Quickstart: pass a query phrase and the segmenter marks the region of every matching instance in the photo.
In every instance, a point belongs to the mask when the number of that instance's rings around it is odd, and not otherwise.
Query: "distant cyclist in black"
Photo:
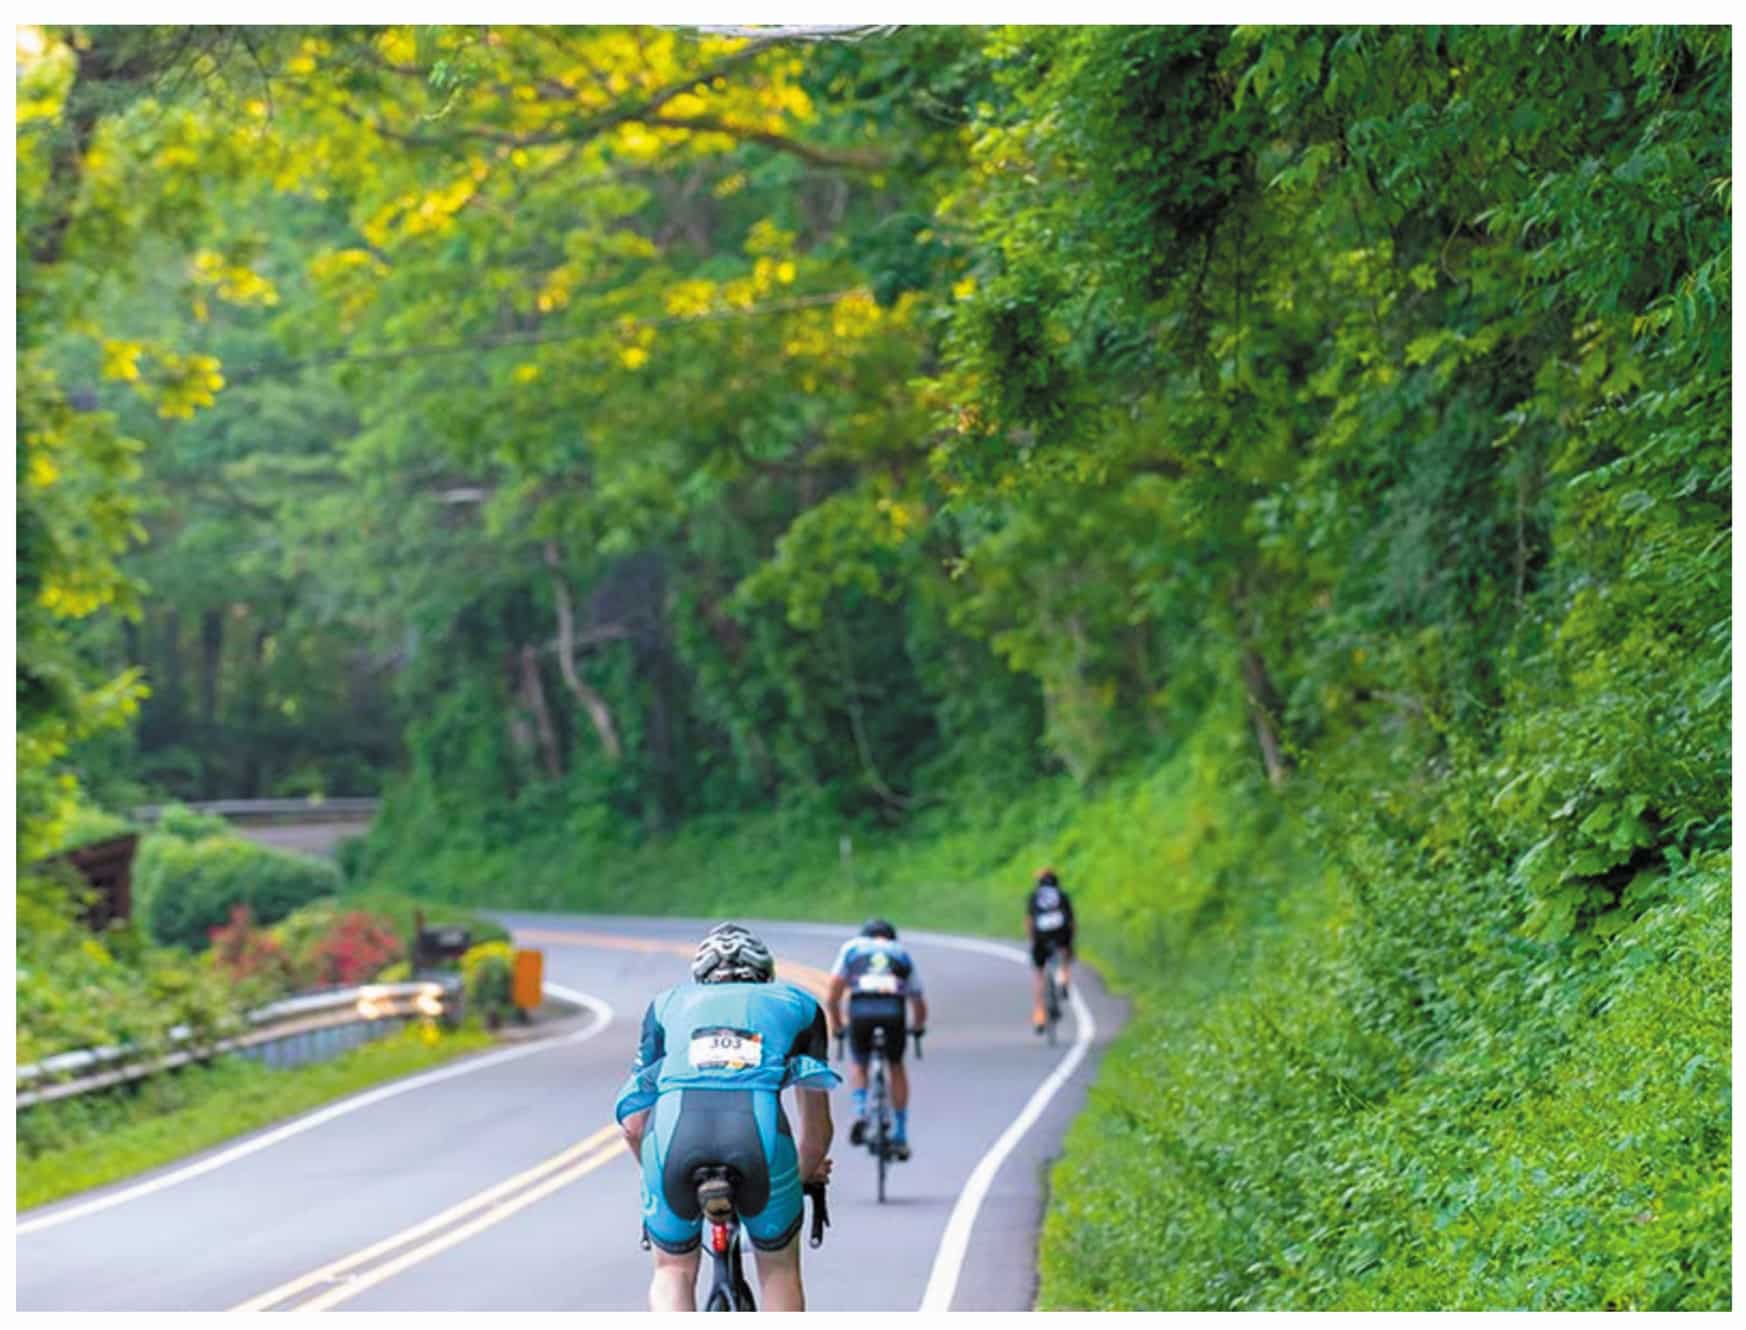
[[[1043,868],[1037,873],[1034,887],[1027,898],[1026,927],[1030,941],[1033,966],[1033,1024],[1038,1035],[1044,1031],[1046,1016],[1043,995],[1043,978],[1047,948],[1053,943],[1058,963],[1058,980],[1063,995],[1067,992],[1070,979],[1074,933],[1074,919],[1072,905],[1067,893],[1061,888],[1054,868]]]

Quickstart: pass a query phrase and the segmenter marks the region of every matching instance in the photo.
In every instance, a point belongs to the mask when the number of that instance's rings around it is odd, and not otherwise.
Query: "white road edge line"
[[[567,1045],[584,1042],[603,1032],[614,1020],[614,1010],[605,1001],[549,982],[542,989],[555,997],[582,1005],[596,1017],[595,1023],[574,1034],[464,1060],[455,1065],[394,1082],[332,1104],[187,1167],[164,1174],[149,1181],[17,1223],[15,1237],[48,1229],[156,1192],[211,1171],[358,1110],[420,1088]]]
[[[1030,1097],[1023,1109],[977,1164],[951,1212],[918,1310],[923,1313],[950,1311],[979,1210],[1002,1164],[1087,1054],[1096,1033],[1096,1024],[1077,984],[1072,985],[1070,997],[1076,1020],[1076,1037],[1073,1047]],[[1029,963],[1029,954],[1009,945],[911,930],[908,936],[914,940],[1005,957],[1019,963]]]

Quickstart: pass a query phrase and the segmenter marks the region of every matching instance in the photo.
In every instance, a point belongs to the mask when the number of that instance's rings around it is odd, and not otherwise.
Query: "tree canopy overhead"
[[[31,30],[20,83],[25,548],[44,634],[152,586],[151,608],[107,649],[153,682],[141,725],[148,778],[198,790],[374,783],[401,741],[379,724],[284,763],[212,752],[310,728],[393,687],[415,774],[439,751],[476,773],[470,800],[555,784],[657,828],[689,813],[810,790],[893,817],[970,771],[1099,773],[1184,725],[1211,688],[1243,693],[1260,762],[1276,782],[1323,736],[1405,723],[1431,737],[1508,705],[1507,649],[1569,672],[1598,650],[1655,678],[1727,629],[1713,574],[1726,512],[1727,63],[1725,30],[1087,28],[831,30],[444,27]],[[127,674],[42,710],[71,735],[137,695]],[[1725,695],[1725,654],[1677,705],[1696,736]],[[68,571],[31,552],[32,514],[69,500],[53,542]],[[27,678],[50,679],[47,651],[23,655]],[[142,518],[159,538],[124,558]],[[1624,700],[1610,724],[1651,723]],[[62,476],[55,449],[87,459]]]

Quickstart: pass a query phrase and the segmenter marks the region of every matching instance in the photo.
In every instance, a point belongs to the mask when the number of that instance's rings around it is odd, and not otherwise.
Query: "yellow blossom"
[[[35,453],[31,458],[29,472],[29,483],[34,488],[41,489],[48,488],[59,478],[60,472],[52,460],[42,453]]]
[[[137,381],[139,377],[137,361],[143,349],[139,343],[113,340],[105,340],[102,345],[103,362],[101,372],[105,379],[128,381]]]

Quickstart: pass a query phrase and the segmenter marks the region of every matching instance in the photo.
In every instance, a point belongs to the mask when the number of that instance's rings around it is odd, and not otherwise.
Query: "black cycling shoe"
[[[900,1161],[907,1161],[911,1156],[910,1144],[905,1140],[892,1142],[892,1149],[895,1158]]]
[[[866,1121],[858,1117],[851,1126],[849,1134],[849,1140],[852,1145],[859,1146],[865,1144],[866,1128]]]

